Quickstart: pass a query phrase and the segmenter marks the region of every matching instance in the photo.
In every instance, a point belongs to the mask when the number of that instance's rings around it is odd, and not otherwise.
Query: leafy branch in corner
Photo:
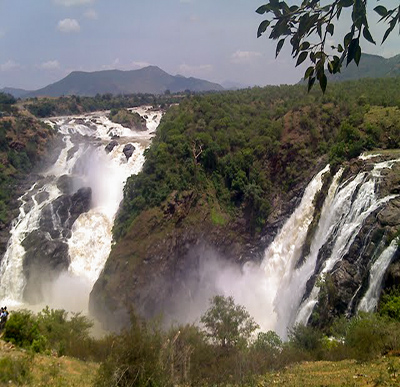
[[[326,69],[331,75],[340,72],[342,65],[346,60],[346,66],[354,60],[358,67],[362,52],[359,39],[363,38],[373,44],[377,44],[371,34],[368,23],[367,6],[367,0],[337,0],[322,6],[318,0],[304,0],[300,6],[296,5],[290,6],[284,1],[270,0],[267,4],[262,5],[255,11],[260,14],[267,14],[272,17],[261,22],[258,28],[257,37],[261,36],[269,27],[270,31],[269,39],[278,40],[276,48],[276,58],[288,39],[292,47],[293,58],[297,58],[296,67],[309,58],[311,64],[305,72],[304,79],[308,81],[308,91],[312,88],[317,79],[322,90],[324,93],[327,85]],[[384,43],[397,24],[400,24],[400,6],[388,10],[384,5],[378,5],[373,10],[381,17],[379,21],[388,24],[381,43]],[[335,22],[341,17],[342,11],[346,8],[351,9],[351,23],[349,31],[344,37],[341,43],[327,47],[327,39],[333,37],[335,32]]]

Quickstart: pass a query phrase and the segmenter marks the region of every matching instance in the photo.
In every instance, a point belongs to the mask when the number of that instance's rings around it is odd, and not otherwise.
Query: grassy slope
[[[98,368],[98,363],[80,361],[80,360],[68,357],[58,357],[50,355],[44,355],[40,354],[32,355],[23,350],[17,348],[10,344],[0,340],[0,386],[4,385],[11,386],[21,385],[38,386],[67,386],[84,387],[92,384]],[[26,377],[22,376],[22,369],[28,369]],[[11,361],[4,365],[4,359],[11,359]],[[8,374],[8,381],[3,380],[6,374]],[[12,370],[13,366],[16,369]]]
[[[261,387],[273,386],[297,386],[295,387],[307,386],[396,386],[400,385],[400,358],[396,357],[383,357],[376,360],[365,363],[359,363],[354,360],[345,360],[337,362],[320,361],[314,362],[305,362],[287,367],[283,370],[269,373],[259,378],[257,385]]]

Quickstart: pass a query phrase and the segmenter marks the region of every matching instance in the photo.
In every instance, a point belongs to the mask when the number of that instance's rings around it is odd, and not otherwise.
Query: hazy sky
[[[92,71],[115,68],[125,70],[137,69],[149,64],[156,65],[169,73],[202,78],[217,82],[232,81],[247,85],[294,83],[301,79],[307,63],[296,70],[288,49],[284,49],[278,59],[274,59],[275,43],[264,37],[256,39],[256,31],[263,17],[254,12],[264,0],[0,0],[0,88],[7,86],[29,89],[36,89],[59,80],[74,70]],[[364,51],[389,57],[400,53],[400,39],[397,27],[384,46],[363,44]],[[381,41],[384,26],[376,26],[377,17],[371,13],[371,31],[376,34],[377,40]],[[399,4],[399,0],[382,0],[379,4]],[[371,7],[376,6],[378,0],[370,0]]]

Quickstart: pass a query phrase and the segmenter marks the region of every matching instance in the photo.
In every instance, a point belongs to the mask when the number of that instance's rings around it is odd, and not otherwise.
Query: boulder
[[[123,153],[124,153],[128,161],[132,155],[135,150],[135,147],[131,144],[126,144],[123,149]]]
[[[112,140],[105,148],[106,152],[109,153],[118,145],[118,142],[114,140]]]

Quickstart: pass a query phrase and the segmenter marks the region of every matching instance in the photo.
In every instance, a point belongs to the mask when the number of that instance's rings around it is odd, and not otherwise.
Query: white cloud
[[[184,63],[179,66],[179,72],[187,76],[193,76],[195,77],[204,76],[209,73],[213,71],[213,66],[209,64],[195,65],[197,66],[189,65],[185,63]]]
[[[117,58],[110,64],[108,64],[102,65],[102,69],[105,70],[111,70],[116,69],[121,67],[119,58]]]
[[[60,20],[58,23],[58,27],[57,27],[60,32],[66,33],[75,32],[79,32],[80,30],[80,26],[77,20],[75,19],[71,19],[67,18],[67,19]]]
[[[57,61],[59,60],[54,60],[50,61],[44,62],[39,65],[39,68],[45,70],[55,70],[60,68],[60,63]]]
[[[98,15],[96,11],[93,9],[88,9],[84,14],[85,17],[92,20],[96,20],[98,19]]]
[[[5,72],[20,69],[21,67],[21,65],[17,63],[12,60],[8,60],[8,61],[0,65],[0,71]]]
[[[139,68],[143,68],[151,65],[150,63],[143,61],[133,61],[132,64],[134,67]]]
[[[73,6],[79,6],[84,5],[93,4],[95,0],[53,0],[56,4],[61,5],[68,7]]]
[[[232,54],[231,58],[231,62],[237,64],[247,64],[251,62],[252,62],[258,58],[262,57],[262,55],[260,52],[250,51],[245,51],[237,50],[236,52]]]

